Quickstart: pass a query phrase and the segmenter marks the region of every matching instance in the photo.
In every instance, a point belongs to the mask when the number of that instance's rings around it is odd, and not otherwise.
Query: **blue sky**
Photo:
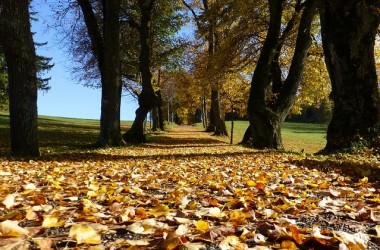
[[[38,99],[38,111],[40,115],[95,119],[99,119],[100,115],[101,90],[88,88],[81,85],[76,81],[71,73],[71,67],[72,63],[62,41],[62,35],[56,30],[50,27],[55,23],[55,18],[49,6],[48,1],[32,1],[33,11],[39,12],[36,16],[38,21],[32,23],[32,31],[35,32],[34,41],[39,43],[48,42],[48,45],[37,47],[37,54],[53,58],[52,61],[55,65],[52,70],[49,71],[47,76],[51,77],[50,84],[51,88],[47,93],[39,92]],[[137,107],[137,103],[130,97],[127,96],[122,98],[121,115],[121,120],[133,120],[135,116],[135,111]]]

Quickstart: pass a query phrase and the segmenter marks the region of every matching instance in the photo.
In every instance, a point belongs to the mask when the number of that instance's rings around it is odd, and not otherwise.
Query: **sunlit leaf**
[[[9,209],[16,205],[15,199],[17,195],[18,194],[8,194],[3,201],[2,204],[4,204],[7,209]]]
[[[234,249],[239,250],[243,250],[247,248],[247,245],[241,242],[239,238],[236,236],[228,236],[219,244],[219,248],[222,250],[230,250]]]
[[[69,233],[69,237],[70,237],[76,240],[78,244],[89,244],[93,245],[100,244],[101,242],[101,237],[91,226],[83,224],[74,224],[70,229]]]
[[[47,215],[49,216],[45,216],[43,220],[42,227],[48,228],[61,227],[63,224],[64,226],[65,221],[60,219],[59,217],[51,215]]]
[[[299,249],[298,248],[294,242],[289,240],[285,240],[281,242],[281,249],[295,250]]]
[[[200,220],[198,221],[197,221],[195,225],[197,230],[201,232],[205,232],[209,230],[210,228],[210,226],[208,222],[206,221]]]
[[[2,222],[0,222],[0,232],[2,236],[16,237],[28,235],[29,233],[30,232],[26,229],[19,226],[17,221],[6,220]]]
[[[370,237],[366,234],[359,232],[360,233],[351,234],[346,232],[340,231],[335,231],[334,234],[335,238],[337,238],[341,243],[345,244],[348,248],[348,249],[357,250],[363,250],[367,249],[368,243]]]

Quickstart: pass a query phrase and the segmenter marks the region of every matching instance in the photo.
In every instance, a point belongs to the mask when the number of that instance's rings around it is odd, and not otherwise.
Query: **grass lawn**
[[[88,146],[96,142],[99,131],[99,121],[97,120],[41,116],[39,118],[39,136],[41,151],[56,151],[77,150],[77,147]],[[325,138],[327,125],[323,124],[297,123],[293,123],[285,122],[282,132],[284,146],[287,151],[293,151],[298,152],[302,150],[308,153],[314,153],[319,151],[325,146],[326,140]],[[0,151],[4,153],[9,150],[9,116],[5,113],[0,113]],[[248,121],[236,121],[234,128],[234,145],[240,142],[248,125]],[[131,121],[126,122],[122,122],[122,131],[126,131],[131,125]],[[217,139],[229,143],[229,137],[221,137]],[[231,123],[227,120],[226,124],[230,135],[230,131]]]
[[[77,150],[82,147],[85,148],[95,143],[99,133],[99,120],[86,119],[68,118],[59,117],[39,116],[38,124],[39,126],[39,139],[40,149],[42,153],[47,152],[69,152]],[[0,150],[1,154],[7,153],[9,150],[9,118],[7,114],[3,112],[4,113],[0,113]],[[124,121],[122,124],[122,132],[126,131],[131,125],[131,121]]]
[[[285,122],[284,126],[282,130],[283,141],[285,150],[292,151],[299,151],[303,150],[308,153],[313,153],[317,152],[322,149],[325,145],[326,141],[326,133],[327,125],[325,124],[298,123]],[[234,144],[240,143],[248,126],[248,121],[236,121],[234,125]],[[228,132],[230,133],[231,125],[231,121],[226,122]],[[230,139],[226,137],[220,139],[229,143]]]

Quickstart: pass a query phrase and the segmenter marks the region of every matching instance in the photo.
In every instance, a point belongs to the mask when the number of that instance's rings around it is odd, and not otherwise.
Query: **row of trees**
[[[324,93],[322,98],[317,98],[321,102],[326,100],[328,80],[331,79],[334,112],[328,131],[326,151],[335,151],[363,141],[374,144],[379,135],[380,110],[374,51],[376,35],[380,20],[380,0],[370,2],[363,0],[335,1],[323,0],[250,0],[246,1],[232,0],[182,0],[178,1],[160,0],[109,1],[77,0],[63,4],[57,12],[61,18],[69,18],[77,25],[70,25],[70,51],[78,63],[76,69],[87,86],[102,88],[100,128],[97,146],[119,146],[126,142],[140,143],[145,141],[143,122],[150,110],[154,110],[154,117],[161,113],[161,98],[167,101],[168,111],[174,107],[173,98],[189,102],[193,109],[198,109],[207,129],[217,135],[227,135],[222,108],[233,113],[237,111],[248,114],[250,125],[242,142],[253,147],[281,149],[281,125],[295,103],[298,108],[307,103],[315,103],[310,93]],[[1,47],[7,63],[11,128],[12,153],[16,155],[38,155],[36,94],[38,83],[35,51],[30,28],[29,1],[6,1],[0,3],[0,23]],[[139,105],[132,128],[122,136],[120,129],[120,103],[123,89],[127,90],[138,99]],[[195,25],[195,39],[184,42],[177,35],[186,18],[192,19]],[[177,112],[187,114],[182,105],[177,108]],[[191,43],[183,54],[185,45]],[[320,22],[316,17],[319,9]],[[178,64],[186,65],[179,70]]]

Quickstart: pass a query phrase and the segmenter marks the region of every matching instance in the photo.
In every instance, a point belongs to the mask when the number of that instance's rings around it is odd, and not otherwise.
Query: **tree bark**
[[[320,7],[322,35],[325,58],[332,85],[332,98],[334,103],[333,116],[328,128],[327,137],[327,143],[324,151],[331,152],[351,148],[357,144],[365,143],[371,146],[375,139],[379,137],[380,109],[380,100],[374,56],[374,47],[376,34],[380,21],[380,15],[376,12],[376,8],[380,8],[380,1],[377,0],[372,2],[363,0],[335,1],[329,1],[323,0]]]
[[[104,81],[102,85],[102,99],[100,125],[100,134],[97,142],[99,146],[119,146],[123,144],[121,136],[120,125],[120,112],[121,102],[122,86],[120,77],[120,27],[119,16],[121,1],[119,0],[113,0],[111,1],[105,1],[104,10],[104,77]]]
[[[296,42],[295,50],[286,80],[278,87],[280,80],[276,74],[273,74],[273,67],[278,64],[272,62],[279,53],[276,49],[281,49],[279,36],[280,32],[282,12],[282,3],[272,0],[270,4],[271,19],[267,37],[257,66],[253,77],[250,96],[249,110],[250,124],[249,129],[244,137],[246,143],[251,142],[253,147],[260,148],[283,149],[281,134],[281,127],[295,100],[297,91],[301,82],[303,70],[308,51],[312,41],[311,36],[311,25],[317,10],[317,0],[311,0],[307,1],[301,19]],[[272,92],[277,94],[268,100],[267,93],[272,81]],[[275,92],[273,88],[276,88]]]
[[[142,80],[142,91],[138,97],[139,107],[136,111],[136,117],[133,123],[131,128],[123,135],[124,141],[131,143],[144,143],[146,140],[143,127],[143,122],[145,119],[147,114],[156,104],[157,100],[152,86],[151,59],[151,51],[150,42],[151,38],[150,25],[152,13],[154,2],[154,0],[140,0],[139,3],[139,8],[141,16],[141,20],[138,28],[140,40],[140,46],[139,67],[141,72]]]
[[[221,111],[220,102],[220,97],[219,90],[218,88],[214,88],[211,92],[211,98],[210,117],[210,121],[206,130],[208,132],[213,132],[213,135],[220,136],[226,136],[228,135],[224,119],[223,120]]]
[[[219,136],[226,136],[228,135],[224,119],[221,111],[220,98],[220,93],[219,84],[215,80],[213,76],[211,76],[211,97],[210,116],[210,120],[208,125],[206,129],[207,132],[213,132],[214,135]],[[208,63],[207,68],[208,72],[212,72],[212,68],[213,66],[211,60],[215,53],[217,48],[216,39],[216,28],[215,30],[216,22],[215,17],[210,13],[209,4],[208,0],[203,0],[204,7],[209,24],[208,25],[208,33],[207,37],[208,45]]]
[[[4,51],[7,64],[9,87],[9,104],[10,120],[11,142],[11,152],[13,156],[34,157],[40,155],[38,143],[37,120],[37,95],[36,56],[32,34],[30,29],[29,0],[21,0],[17,1],[9,0],[2,0],[0,4],[0,28],[1,44]]]
[[[101,30],[90,2],[89,0],[78,0],[78,3],[81,8],[91,43],[92,48],[94,55],[97,60],[101,78],[102,93],[101,102],[100,131],[99,137],[96,145],[102,147],[107,146],[119,146],[123,144],[120,129],[120,114],[121,96],[120,65],[120,29],[119,16],[121,0],[109,1],[103,1],[103,32]]]
[[[278,132],[278,124],[272,123],[272,118],[274,115],[266,106],[266,91],[271,82],[271,69],[272,62],[276,53],[276,47],[279,40],[281,28],[281,21],[283,9],[283,1],[275,0],[269,0],[270,18],[269,28],[267,34],[252,80],[251,85],[250,94],[248,102],[249,127],[245,134],[243,143],[256,148],[278,148],[282,147],[281,138],[280,134]]]

